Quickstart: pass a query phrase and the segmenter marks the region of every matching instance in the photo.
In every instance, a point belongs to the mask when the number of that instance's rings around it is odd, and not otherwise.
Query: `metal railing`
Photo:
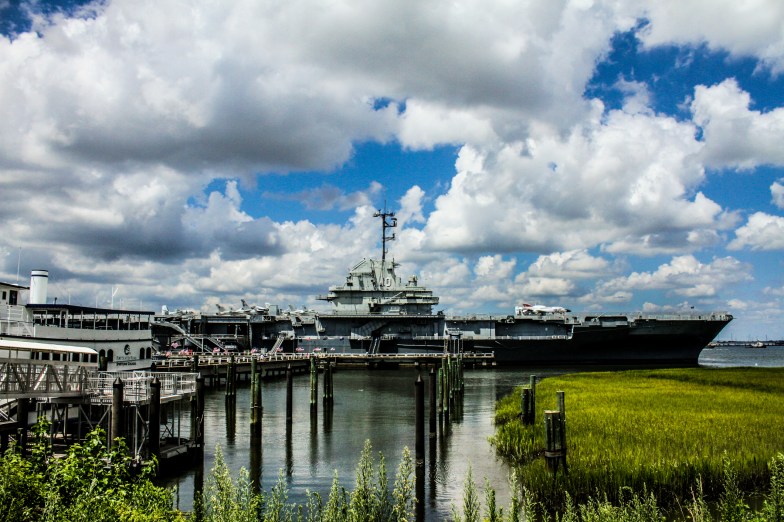
[[[0,397],[9,398],[35,398],[79,396],[84,394],[88,386],[88,382],[95,369],[89,364],[59,361],[38,361],[14,359],[7,359],[0,362]]]
[[[145,402],[151,399],[151,390],[150,385],[154,378],[158,378],[161,385],[161,400],[180,397],[195,394],[197,373],[181,373],[132,371],[130,372],[99,372],[93,377],[88,380],[88,391],[90,396],[99,400],[112,397],[114,383],[117,378],[121,379],[123,386],[123,400],[130,402]]]

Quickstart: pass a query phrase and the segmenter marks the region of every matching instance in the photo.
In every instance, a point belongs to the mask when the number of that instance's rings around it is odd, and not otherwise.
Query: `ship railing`
[[[209,355],[199,354],[199,367],[208,366],[224,366],[230,363],[233,357],[235,364],[249,364],[251,360],[277,362],[296,361],[306,359],[319,353],[306,352],[290,354],[291,353],[274,353],[269,352],[252,354],[248,353]],[[156,369],[161,369],[165,368],[170,369],[187,368],[193,365],[193,356],[172,356],[165,359],[159,359],[154,361]]]
[[[718,320],[728,320],[732,317],[728,312],[722,311],[707,312],[701,311],[683,311],[663,313],[659,313],[655,312],[651,313],[638,311],[629,313],[623,312],[613,313],[605,312],[601,314],[594,315],[585,313],[579,314],[581,318],[590,317],[597,320],[610,319],[617,317],[625,317],[631,320],[645,320],[676,321],[691,320],[695,321]]]
[[[572,338],[572,334],[571,332],[567,334],[549,335],[526,335],[504,336],[490,336],[481,339],[510,340],[567,340]],[[445,338],[442,336],[414,336],[413,340],[434,341],[441,341]],[[462,341],[470,341],[476,339],[476,336],[470,336],[462,335]]]

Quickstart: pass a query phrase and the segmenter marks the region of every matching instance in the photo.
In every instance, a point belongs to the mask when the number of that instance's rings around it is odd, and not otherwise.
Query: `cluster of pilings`
[[[464,362],[461,355],[445,354],[437,371],[432,366],[429,372],[429,447],[431,466],[434,466],[435,458],[437,430],[440,424],[442,436],[447,429],[451,420],[457,420],[462,412],[463,398],[465,386],[464,375]],[[415,382],[415,474],[416,520],[424,520],[424,473],[425,451],[425,397],[424,382],[420,373]]]
[[[556,391],[558,410],[544,410],[545,447],[544,452],[547,468],[555,475],[559,469],[563,469],[564,473],[568,472],[566,456],[567,449],[566,436],[565,395],[563,391]],[[524,425],[535,425],[536,399],[536,375],[530,375],[528,386],[521,389],[521,410],[520,419]]]
[[[436,401],[438,408],[439,416],[448,424],[451,416],[461,411],[462,400],[464,389],[464,383],[463,362],[462,355],[456,355],[446,354],[441,363],[435,383],[437,390],[431,390],[431,402],[437,397]],[[431,389],[434,384],[432,374],[431,376]]]

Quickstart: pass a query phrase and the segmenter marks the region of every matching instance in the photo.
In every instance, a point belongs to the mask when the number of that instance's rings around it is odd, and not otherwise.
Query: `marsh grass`
[[[578,504],[597,497],[617,501],[621,491],[652,494],[664,505],[681,505],[700,480],[706,498],[717,499],[724,489],[724,455],[728,455],[736,474],[738,488],[743,492],[758,491],[770,487],[768,463],[784,446],[784,400],[784,370],[748,368],[716,369],[695,368],[575,374],[545,379],[536,388],[536,422],[535,426],[523,426],[520,420],[520,389],[498,402],[496,410],[496,431],[491,440],[498,452],[518,467],[521,483],[554,510],[566,506],[567,492]],[[543,410],[556,408],[556,393],[559,389],[565,391],[569,474],[553,477],[546,469],[541,454],[544,447]]]

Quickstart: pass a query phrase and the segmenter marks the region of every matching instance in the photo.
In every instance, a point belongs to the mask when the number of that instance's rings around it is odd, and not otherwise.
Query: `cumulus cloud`
[[[779,250],[784,249],[784,217],[778,216],[773,216],[763,212],[756,212],[748,218],[747,224],[736,230],[736,238],[729,243],[728,248],[736,250],[747,248],[753,250]]]
[[[706,264],[691,255],[674,257],[669,263],[660,266],[655,272],[634,272],[629,275],[616,278],[601,284],[597,288],[597,296],[603,296],[605,301],[621,292],[632,290],[666,290],[678,296],[695,297],[714,296],[729,285],[752,280],[750,265],[741,262],[731,257],[717,258]]]
[[[750,95],[739,87],[735,79],[729,79],[711,87],[697,86],[691,107],[694,122],[702,128],[705,147],[703,153],[707,165],[718,168],[733,168],[748,169],[764,164],[784,165],[784,152],[779,145],[784,137],[784,108],[780,108],[764,113],[750,109],[751,101]]]
[[[781,209],[784,209],[784,184],[782,184],[783,180],[778,180],[771,185],[770,189],[772,197],[772,201],[775,206]]]
[[[728,0],[682,2],[678,0],[663,0],[655,2],[641,2],[647,18],[650,22],[640,34],[641,39],[647,46],[668,45],[706,45],[715,50],[725,50],[736,56],[754,56],[759,58],[762,64],[777,73],[784,71],[784,35],[781,31],[781,21],[784,16],[784,6],[776,0],[756,0],[741,3]]]
[[[426,228],[429,247],[446,250],[509,251],[543,252],[589,248],[601,245],[609,252],[647,254],[694,250],[716,241],[717,233],[734,223],[718,204],[696,189],[704,180],[704,170],[697,157],[702,147],[694,138],[694,126],[667,117],[611,110],[606,116],[594,118],[574,128],[564,137],[545,127],[533,128],[527,140],[492,148],[463,147],[456,164],[458,171],[448,192],[436,200],[436,210],[430,215]]]
[[[348,193],[333,185],[325,184],[320,187],[308,189],[295,193],[283,193],[265,192],[264,197],[276,200],[298,201],[307,209],[324,211],[336,209],[342,211],[351,210],[361,206],[372,205],[373,198],[384,190],[382,185],[374,180],[365,190]]]

